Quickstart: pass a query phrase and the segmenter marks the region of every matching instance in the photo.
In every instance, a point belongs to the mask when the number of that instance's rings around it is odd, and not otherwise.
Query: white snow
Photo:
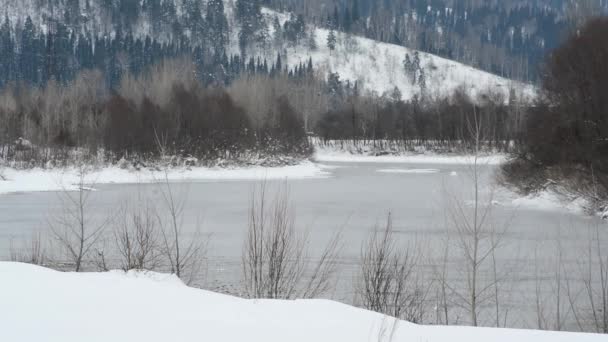
[[[456,155],[434,154],[430,153],[426,154],[410,154],[382,155],[378,156],[366,154],[353,153],[346,151],[317,150],[314,156],[314,160],[318,162],[356,163],[401,163],[424,164],[458,164],[463,165],[473,164],[475,160],[474,156],[464,155]],[[493,155],[482,156],[477,158],[477,163],[481,165],[500,165],[508,158],[502,154],[491,154]]]
[[[582,197],[571,197],[564,194],[561,194],[551,189],[547,189],[527,196],[521,196],[514,194],[511,196],[515,197],[511,202],[512,205],[516,207],[547,211],[563,211],[565,210],[577,214],[584,214],[589,205],[589,203]]]
[[[585,342],[606,341],[605,336],[601,335],[485,328],[422,326],[396,320],[371,312],[326,300],[303,300],[289,301],[267,300],[247,300],[187,287],[174,276],[152,273],[125,273],[116,271],[105,273],[63,273],[30,265],[0,262],[0,302],[2,306],[0,313],[0,340],[15,342],[109,342],[136,341],[155,342],[177,341],[250,342],[320,342],[419,341],[430,342],[453,341],[482,342],[562,342],[570,341]]]
[[[94,170],[85,175],[85,184],[108,184],[112,183],[121,184],[147,183],[163,181],[167,178],[170,182],[191,181],[249,180],[294,179],[321,178],[329,177],[330,173],[324,170],[324,166],[306,161],[297,165],[277,167],[257,167],[228,169],[224,168],[209,168],[199,167],[170,169],[168,172],[144,169],[140,171],[124,169],[114,166]],[[0,193],[71,190],[76,190],[80,180],[78,168],[58,169],[42,169],[38,168],[27,170],[18,170],[7,168],[3,170],[4,181],[0,179]]]
[[[315,151],[313,158],[316,162],[351,163],[382,163],[439,164],[469,165],[476,162],[481,165],[498,165],[504,163],[508,158],[506,154],[492,152],[481,154],[476,160],[474,155],[467,155],[463,153],[456,153],[447,151],[437,152],[423,146],[410,147],[406,150],[401,143],[386,140],[368,141],[332,140],[326,141],[322,141],[318,138],[312,138],[310,141],[314,147]],[[441,147],[437,147],[438,151],[441,151]]]
[[[384,173],[406,174],[430,174],[437,173],[441,170],[435,169],[380,169],[375,172]]]

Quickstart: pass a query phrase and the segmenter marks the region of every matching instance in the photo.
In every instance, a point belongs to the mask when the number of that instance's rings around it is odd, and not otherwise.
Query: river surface
[[[329,177],[268,182],[268,193],[281,186],[288,188],[297,226],[300,231],[308,231],[312,258],[320,252],[327,241],[340,229],[344,233],[339,261],[339,280],[335,290],[326,297],[351,303],[356,301],[353,283],[358,279],[358,262],[363,242],[374,228],[383,226],[390,211],[400,248],[415,247],[421,254],[419,271],[428,282],[435,275],[448,242],[450,278],[464,286],[466,275],[457,270],[465,260],[458,248],[458,236],[450,209],[461,207],[467,211],[473,209],[474,197],[471,167],[466,165],[351,163],[325,163]],[[480,190],[484,201],[491,204],[492,211],[488,221],[503,237],[495,255],[500,268],[502,306],[514,309],[507,316],[507,325],[518,327],[535,327],[535,315],[531,306],[535,300],[532,296],[539,279],[545,282],[544,288],[551,289],[558,258],[563,261],[565,273],[576,280],[582,253],[589,246],[590,234],[595,229],[606,230],[605,223],[578,213],[561,210],[543,210],[533,207],[512,205],[513,194],[493,185],[495,166],[484,166],[481,171]],[[173,191],[184,203],[183,227],[190,232],[199,229],[209,238],[207,267],[200,286],[238,293],[243,245],[246,233],[251,192],[261,181],[227,181],[202,181],[173,184]],[[50,223],[62,210],[61,194],[53,192],[37,192],[0,195],[0,258],[8,258],[11,239],[15,245],[37,231],[48,232]],[[91,220],[100,220],[104,217],[115,216],[119,209],[139,198],[145,198],[158,205],[162,199],[159,184],[104,185],[98,184],[91,194]],[[524,306],[528,308],[525,315],[515,313]],[[485,323],[490,325],[492,320],[488,315]],[[466,320],[456,315],[455,319]],[[491,201],[486,198],[491,193]]]

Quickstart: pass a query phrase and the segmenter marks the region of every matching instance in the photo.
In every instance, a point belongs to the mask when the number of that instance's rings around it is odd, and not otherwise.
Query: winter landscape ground
[[[186,287],[179,279],[172,275],[133,271],[128,273],[116,271],[107,273],[62,273],[30,265],[1,262],[0,269],[2,279],[0,299],[10,310],[2,310],[0,317],[3,327],[1,334],[4,339],[12,341],[34,341],[38,340],[71,342],[76,341],[164,341],[169,340],[192,341],[208,340],[219,341],[355,341],[423,341],[436,342],[460,340],[473,341],[606,341],[602,335],[459,327],[421,326],[334,302],[323,300],[298,300],[292,301],[248,300]]]

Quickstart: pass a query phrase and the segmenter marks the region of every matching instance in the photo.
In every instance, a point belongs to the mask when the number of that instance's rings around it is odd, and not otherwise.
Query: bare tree
[[[192,283],[199,273],[206,256],[207,246],[208,241],[203,236],[198,223],[187,239],[183,223],[184,208],[187,198],[187,192],[176,193],[169,179],[169,173],[171,165],[171,158],[166,155],[168,150],[166,139],[155,133],[155,137],[160,158],[164,162],[163,173],[163,178],[157,181],[162,201],[161,206],[166,212],[165,219],[157,212],[157,221],[159,225],[160,245],[160,251],[165,257],[171,272],[173,273],[188,284]]]
[[[121,210],[120,221],[116,224],[114,232],[114,238],[120,259],[120,267],[126,271],[133,269],[144,270],[152,270],[159,266],[160,258],[160,246],[158,230],[158,223],[153,206],[149,203],[144,203],[143,205],[139,205],[130,212],[126,209]]]
[[[384,230],[375,229],[362,249],[361,256],[361,270],[360,283],[357,287],[357,293],[362,305],[367,309],[386,314],[397,318],[401,318],[416,323],[420,323],[424,315],[424,304],[429,286],[426,291],[419,282],[415,275],[415,268],[418,264],[419,258],[418,252],[407,248],[404,252],[399,251],[393,232],[392,219],[389,214]]]
[[[89,171],[87,166],[81,165],[78,170],[78,179],[77,190],[73,192],[68,189],[64,189],[60,196],[63,212],[49,222],[52,236],[56,241],[65,258],[73,267],[76,272],[82,271],[83,264],[90,255],[89,254],[95,247],[108,223],[108,219],[98,222],[94,222],[89,212],[91,189],[87,187],[86,180],[86,176]]]
[[[259,191],[253,190],[249,213],[248,232],[244,247],[242,259],[244,291],[251,298],[311,298],[319,296],[329,289],[335,271],[336,259],[340,244],[340,233],[336,234],[325,248],[317,262],[311,268],[307,260],[307,254],[308,234],[298,234],[295,225],[295,217],[289,204],[289,192],[285,189],[279,190],[273,202],[268,206],[266,192],[266,182],[260,186]]]
[[[183,194],[179,194],[175,192],[168,176],[168,169],[165,169],[164,180],[158,183],[159,188],[162,200],[162,206],[166,212],[166,220],[157,213],[157,220],[159,224],[160,238],[160,251],[164,256],[169,265],[170,271],[189,284],[194,281],[200,270],[206,254],[207,242],[200,230],[200,226],[197,224],[189,237],[184,229],[183,216],[187,195]]]
[[[493,192],[490,185],[485,187],[491,190],[482,194],[482,166],[479,160],[483,138],[483,123],[475,108],[473,108],[472,117],[466,120],[467,129],[470,139],[473,154],[469,172],[472,183],[472,193],[473,199],[469,201],[459,198],[454,194],[446,194],[449,202],[447,212],[448,224],[456,232],[456,244],[458,256],[464,259],[464,267],[461,271],[466,281],[465,290],[459,289],[452,284],[446,284],[450,289],[450,294],[456,299],[454,303],[469,312],[470,322],[474,327],[479,325],[478,315],[482,304],[495,299],[494,305],[498,307],[498,287],[502,277],[498,276],[496,256],[495,252],[501,245],[510,220],[505,221],[500,227],[492,220]],[[483,274],[491,273],[491,276],[482,279]],[[498,323],[498,313],[495,319]],[[499,307],[495,311],[499,313]]]

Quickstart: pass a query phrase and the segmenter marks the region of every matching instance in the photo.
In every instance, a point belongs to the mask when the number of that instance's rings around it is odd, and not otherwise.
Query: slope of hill
[[[338,303],[322,300],[281,301],[277,300],[247,300],[186,287],[175,276],[152,273],[123,272],[95,273],[64,273],[25,264],[0,262],[0,301],[5,309],[0,312],[0,320],[3,328],[0,332],[3,341],[59,341],[63,342],[124,341],[234,341],[295,342],[326,341],[330,342],[347,341],[421,341],[434,342],[447,341],[493,342],[605,341],[602,335],[482,328],[426,326],[416,325]]]
[[[293,46],[283,47],[282,51],[286,52],[286,63],[291,69],[301,63],[305,63],[311,58],[316,69],[326,76],[331,72],[338,73],[342,80],[347,80],[352,84],[358,81],[358,86],[368,91],[381,95],[391,93],[395,88],[399,89],[403,100],[409,100],[416,96],[426,96],[434,98],[442,98],[450,95],[456,90],[460,88],[474,98],[482,94],[502,95],[507,101],[512,93],[519,99],[532,99],[536,91],[534,86],[503,78],[445,58],[392,44],[382,43],[369,39],[336,32],[336,48],[332,51],[327,45],[329,30],[320,28],[313,28],[316,50],[311,50],[307,41]],[[421,86],[419,80],[412,82],[412,75],[405,72],[404,63],[407,54],[412,60],[417,52],[420,59],[420,69],[424,72],[425,86]],[[288,19],[288,15],[264,9],[268,23],[276,15],[283,24]],[[276,51],[264,53],[266,58],[276,57]]]

